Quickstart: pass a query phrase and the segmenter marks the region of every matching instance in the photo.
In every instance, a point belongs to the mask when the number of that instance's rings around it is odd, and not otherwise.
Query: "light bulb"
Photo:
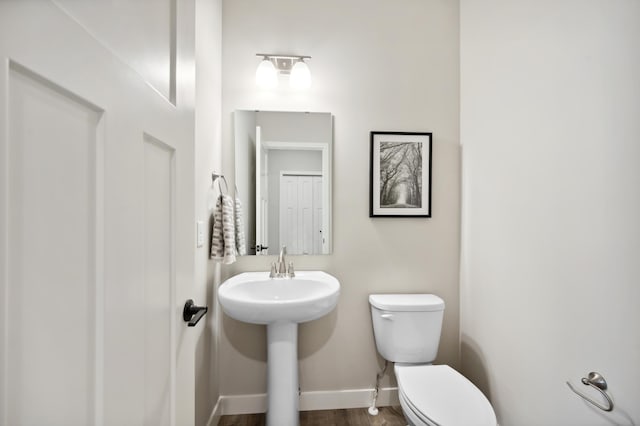
[[[278,81],[278,74],[276,69],[273,63],[266,56],[260,63],[256,71],[256,83],[259,87],[266,88],[273,88],[277,87]]]
[[[291,70],[289,81],[290,87],[300,89],[306,89],[310,87],[311,83],[311,77],[309,68],[303,60],[298,60],[294,65]]]

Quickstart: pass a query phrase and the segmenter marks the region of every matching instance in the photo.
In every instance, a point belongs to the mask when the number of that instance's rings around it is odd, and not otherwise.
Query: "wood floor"
[[[404,426],[407,424],[400,407],[380,407],[378,416],[373,416],[369,415],[366,408],[345,409],[314,411],[304,411],[300,412],[300,426]],[[222,416],[218,426],[265,426],[265,414],[249,414],[247,415],[236,415]]]

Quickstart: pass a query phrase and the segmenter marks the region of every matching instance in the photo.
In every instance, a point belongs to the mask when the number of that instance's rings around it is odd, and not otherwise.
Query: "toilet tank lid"
[[[378,309],[392,311],[442,311],[445,307],[444,301],[438,296],[431,294],[373,294],[369,296],[369,303]]]

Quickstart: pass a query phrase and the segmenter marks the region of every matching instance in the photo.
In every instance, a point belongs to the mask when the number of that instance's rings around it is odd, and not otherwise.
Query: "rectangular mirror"
[[[331,113],[323,113],[237,110],[234,115],[235,179],[238,195],[243,206],[243,219],[248,255],[273,255],[278,253],[281,246],[286,245],[288,254],[297,255],[330,254],[331,250],[331,171],[333,120]]]

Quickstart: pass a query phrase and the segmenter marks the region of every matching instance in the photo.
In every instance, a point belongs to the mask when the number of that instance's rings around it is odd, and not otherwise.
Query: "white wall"
[[[491,397],[501,425],[575,425],[640,424],[640,308],[640,166],[640,3],[636,1],[483,1],[461,0],[461,139],[463,147],[463,196],[461,312],[461,348],[464,371]],[[586,392],[579,379],[593,369],[605,375],[618,408],[610,416],[584,403],[566,387],[567,379]]]
[[[458,364],[459,179],[458,44],[458,3],[438,0],[368,1],[229,0],[223,2],[223,133],[225,174],[233,175],[231,149],[232,112],[237,109],[332,112],[334,116],[333,195],[333,255],[292,257],[297,269],[322,269],[336,276],[343,286],[337,309],[325,318],[300,326],[300,382],[303,392],[311,391],[373,388],[377,370],[383,365],[375,350],[367,295],[378,292],[433,292],[443,297],[447,304],[439,362]],[[369,219],[369,132],[373,130],[433,131],[433,217],[429,219]],[[220,390],[222,395],[245,395],[266,392],[266,344],[264,327],[237,322],[223,316],[220,348]],[[299,93],[285,86],[273,91],[259,90],[254,84],[259,51],[311,55],[310,65],[313,81],[311,90]],[[225,276],[248,270],[268,270],[272,257],[247,257],[224,269]],[[382,385],[393,384],[387,377]]]
[[[221,169],[221,0],[196,0],[196,90],[195,131],[195,203],[196,221],[201,220],[210,230],[211,173]],[[219,271],[209,259],[208,241],[203,247],[197,249],[195,263],[195,277],[197,294],[193,296],[196,303],[209,305],[209,311],[205,318],[205,327],[197,327],[192,331],[200,333],[197,340],[195,365],[196,385],[196,413],[195,424],[199,426],[207,425],[219,395],[219,381],[217,372],[218,358],[219,313],[213,285],[220,280]]]

